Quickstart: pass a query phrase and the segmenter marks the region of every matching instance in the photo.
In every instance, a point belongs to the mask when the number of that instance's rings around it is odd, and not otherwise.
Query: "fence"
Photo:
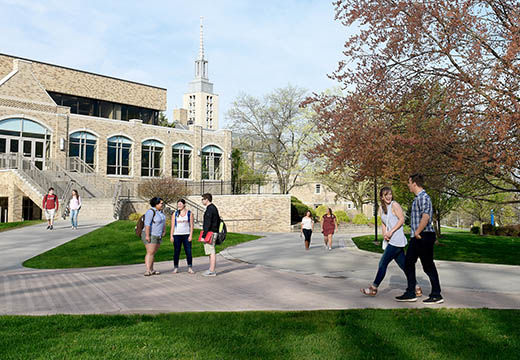
[[[282,194],[279,184],[276,182],[260,181],[239,181],[235,182],[229,181],[217,181],[206,180],[195,182],[186,181],[184,184],[186,188],[187,195],[201,195],[205,193],[210,193],[214,195],[219,195],[262,194]]]

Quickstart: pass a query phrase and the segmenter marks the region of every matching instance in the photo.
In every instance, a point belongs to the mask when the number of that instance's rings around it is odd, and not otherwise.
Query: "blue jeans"
[[[399,267],[404,271],[405,269],[405,255],[403,247],[398,247],[388,244],[380,260],[377,274],[375,279],[373,283],[374,286],[378,287],[384,278],[386,274],[387,268],[389,264],[392,260],[395,260]]]
[[[73,227],[77,227],[78,225],[77,221],[78,217],[79,209],[75,210],[70,210],[70,215],[71,223]]]
[[[174,267],[178,267],[181,248],[181,246],[184,246],[188,266],[191,267],[192,265],[192,244],[189,240],[188,242],[189,236],[190,235],[174,235]]]

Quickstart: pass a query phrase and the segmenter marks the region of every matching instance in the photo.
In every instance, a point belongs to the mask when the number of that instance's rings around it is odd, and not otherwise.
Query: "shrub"
[[[511,236],[515,237],[520,236],[520,225],[506,225],[508,226],[503,226],[495,228],[495,235],[502,236]]]
[[[174,204],[179,198],[183,198],[187,195],[187,191],[185,183],[176,179],[172,177],[161,177],[150,179],[145,181],[139,185],[139,195],[146,199],[150,199],[154,197],[161,197],[166,204]]]
[[[485,223],[485,224],[482,225],[482,229],[483,235],[495,235],[496,229],[496,227],[490,224]]]
[[[319,220],[327,213],[328,209],[328,207],[324,205],[321,205],[316,208],[316,214]]]
[[[137,213],[132,213],[128,216],[128,220],[130,220],[136,222],[140,219],[143,214]]]
[[[470,230],[471,233],[475,234],[479,234],[480,232],[480,226],[476,225],[478,226],[472,226]]]
[[[347,223],[351,221],[346,212],[342,210],[338,210],[334,212],[334,214],[336,217],[338,222],[341,223]]]
[[[378,226],[381,226],[382,224],[382,220],[380,216],[378,216],[377,221]],[[375,223],[375,217],[371,217],[368,221],[368,223],[373,224]]]
[[[360,213],[359,213],[355,215],[352,221],[355,224],[360,225],[364,224],[368,224],[369,220],[368,219],[364,214]]]
[[[473,223],[473,227],[479,227],[479,229],[482,224],[480,221],[476,221]]]
[[[296,223],[300,222],[303,217],[304,217],[307,210],[310,210],[311,212],[312,217],[315,218],[316,216],[316,212],[310,207],[304,204],[297,198],[293,196],[291,196],[291,221],[292,223]]]

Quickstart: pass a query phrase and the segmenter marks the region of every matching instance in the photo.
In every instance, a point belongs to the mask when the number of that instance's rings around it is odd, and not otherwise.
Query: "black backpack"
[[[222,244],[226,238],[227,232],[227,228],[222,218],[220,218],[220,222],[219,229],[216,240],[215,239],[215,244],[218,245]]]

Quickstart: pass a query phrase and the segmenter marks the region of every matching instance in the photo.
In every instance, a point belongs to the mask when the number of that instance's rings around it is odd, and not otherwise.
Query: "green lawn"
[[[15,316],[0,316],[0,358],[5,359],[249,359],[459,359],[517,359],[520,351],[520,310],[460,309],[416,309],[382,310],[362,310],[289,312],[182,313],[154,315],[92,315],[74,316],[62,315],[41,317]]]
[[[140,238],[136,236],[134,230],[135,222],[127,220],[120,220],[82,236],[74,240],[26,261],[23,265],[27,267],[45,269],[109,266],[144,263],[145,248]],[[217,251],[247,241],[259,238],[253,235],[232,233],[228,233],[226,239],[222,245],[217,246]],[[169,239],[169,226],[161,246],[156,255],[155,260],[160,261],[173,260],[173,246]],[[204,255],[203,244],[198,242],[199,230],[195,228],[192,252],[194,257]],[[185,258],[184,250],[181,250],[181,259]]]
[[[520,238],[501,236],[482,236],[469,233],[469,231],[463,231],[456,229],[445,229],[444,227],[441,239],[439,239],[440,245],[435,246],[435,259],[457,261],[514,265],[520,265]],[[374,235],[369,236],[362,236],[353,238],[353,240],[360,249],[368,251],[382,253],[382,248],[373,244]],[[382,241],[382,236],[379,236],[379,240]]]
[[[10,230],[27,226],[29,226],[44,222],[46,220],[29,220],[25,221],[13,222],[0,223],[0,232],[6,231]]]

